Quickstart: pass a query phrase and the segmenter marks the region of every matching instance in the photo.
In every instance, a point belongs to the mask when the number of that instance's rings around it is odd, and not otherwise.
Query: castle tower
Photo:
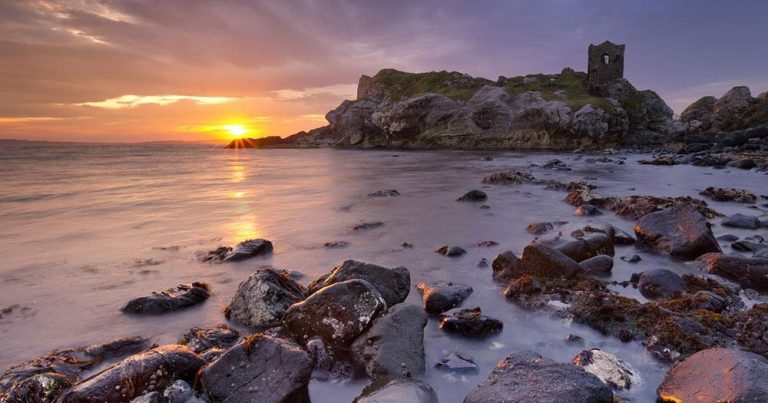
[[[624,56],[625,44],[619,45],[606,41],[599,45],[590,44],[588,51],[588,77],[589,91],[595,93],[600,93],[606,84],[617,79],[623,78],[624,64]]]

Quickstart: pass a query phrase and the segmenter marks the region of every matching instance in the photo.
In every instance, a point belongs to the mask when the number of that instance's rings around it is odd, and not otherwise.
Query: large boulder
[[[323,288],[333,284],[349,280],[356,279],[365,280],[379,292],[386,302],[388,306],[392,306],[405,300],[409,293],[410,289],[410,274],[408,269],[404,267],[388,268],[376,265],[353,260],[346,260],[341,265],[336,267],[329,273],[322,276],[308,285],[307,290],[307,295],[311,295]]]
[[[687,123],[698,122],[697,124],[707,129],[711,127],[714,120],[714,106],[717,101],[717,98],[713,96],[706,96],[699,99],[690,105],[681,113],[680,120]]]
[[[269,269],[261,269],[252,274],[243,282],[239,285],[236,293],[225,311],[225,317],[245,326],[260,328],[278,326],[283,316],[290,306],[304,299],[306,289],[282,273]]]
[[[703,350],[676,364],[666,375],[663,381],[657,390],[659,400],[663,402],[763,402],[768,401],[768,360],[761,356],[756,354],[729,348],[713,348]]]
[[[316,337],[320,338],[331,351],[348,349],[352,342],[370,326],[373,321],[387,309],[387,305],[384,299],[374,286],[364,280],[354,279],[336,283],[323,288],[318,291],[305,300],[290,307],[283,317],[282,321],[283,329],[297,341],[303,344]]]
[[[714,119],[713,126],[718,129],[726,131],[735,130],[742,128],[744,115],[747,110],[750,106],[752,102],[751,90],[745,86],[737,86],[730,90],[713,104]]]
[[[667,269],[654,269],[652,270],[644,271],[639,274],[637,284],[639,290],[643,296],[650,299],[665,298],[670,298],[683,293],[683,282],[680,275]]]
[[[751,288],[761,291],[768,291],[768,258],[752,258],[733,255],[727,255],[720,253],[711,253],[700,256],[697,260],[707,271],[708,273],[718,275],[736,282],[742,286],[747,288]]]
[[[614,256],[615,252],[614,247],[614,242],[610,234],[596,233],[591,235],[587,235],[577,239],[565,242],[556,246],[559,251],[577,262],[581,262],[587,259],[600,255]]]
[[[466,397],[463,403],[496,403],[500,402],[511,403],[537,402],[552,403],[568,402],[577,403],[613,403],[613,394],[611,389],[596,376],[573,364],[556,362],[533,352],[519,352],[504,357],[497,365],[485,381],[474,389]]]
[[[500,320],[484,315],[479,307],[462,309],[456,308],[445,312],[439,315],[440,328],[446,331],[468,337],[486,337],[501,332],[503,328],[503,324]]]
[[[417,285],[417,289],[421,292],[423,298],[425,311],[432,314],[438,314],[454,308],[471,295],[473,291],[472,287],[462,284],[443,281],[437,281],[428,283],[421,282]]]
[[[540,277],[554,278],[563,277],[572,277],[579,273],[581,269],[576,261],[564,254],[558,250],[541,243],[531,243],[524,248],[519,268],[520,272],[515,274],[512,278],[516,278],[523,274],[527,274]]]
[[[210,296],[210,287],[205,283],[195,282],[191,284],[182,284],[176,287],[160,292],[154,292],[147,296],[139,297],[130,301],[119,310],[128,314],[160,314],[174,311],[190,307],[203,302]]]
[[[495,257],[492,263],[493,275],[493,279],[502,282],[507,282],[512,279],[521,274],[520,260],[513,251],[505,251]]]
[[[598,255],[580,262],[579,263],[582,272],[589,275],[600,276],[610,275],[613,267],[613,257],[606,255]]]
[[[354,399],[352,403],[438,403],[438,399],[437,395],[430,385],[416,379],[399,377],[387,377],[378,379],[365,387],[359,396]]]
[[[212,402],[305,402],[309,403],[308,385],[314,365],[308,354],[296,344],[287,340],[256,333],[244,339],[202,370],[199,376],[200,386]]]
[[[162,391],[177,380],[183,380],[189,383],[193,382],[198,371],[203,366],[204,361],[190,349],[184,346],[176,345],[164,345],[127,358],[111,367],[76,385],[61,396],[60,403],[105,402],[127,402],[141,395],[155,391]]]
[[[0,392],[0,402],[9,403],[13,403],[17,402],[22,403],[54,403],[61,393],[73,385],[73,380],[64,375],[52,372],[37,374],[13,384],[4,392]]]
[[[376,320],[369,329],[355,340],[352,347],[359,361],[364,365],[367,374],[372,378],[384,376],[405,376],[420,375],[425,372],[425,356],[423,340],[423,330],[427,322],[427,315],[416,305],[400,305],[390,309],[391,310]]]
[[[721,224],[726,227],[746,229],[757,229],[761,227],[761,223],[757,216],[751,216],[738,213],[733,215],[726,218]]]
[[[214,348],[229,348],[239,339],[239,332],[226,325],[219,325],[212,327],[193,327],[179,340],[179,344],[185,345],[191,349],[196,353],[201,353]]]
[[[150,344],[149,340],[141,337],[131,337],[114,340],[101,344],[57,350],[24,363],[10,367],[0,378],[0,395],[13,385],[21,382],[38,374],[59,374],[65,376],[73,383],[79,380],[81,375],[85,371],[90,370],[106,361],[123,357],[134,354],[149,348]]]
[[[221,247],[209,252],[203,257],[203,261],[216,263],[225,262],[237,262],[249,259],[253,257],[270,254],[273,250],[273,245],[271,241],[264,239],[252,239],[241,242],[234,247]]]
[[[687,204],[681,204],[673,207],[646,215],[638,220],[634,228],[639,243],[654,250],[676,257],[690,260],[709,252],[721,252],[720,247],[712,232],[706,219],[694,206]]]

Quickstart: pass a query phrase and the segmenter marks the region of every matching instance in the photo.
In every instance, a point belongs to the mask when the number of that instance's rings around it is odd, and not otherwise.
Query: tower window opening
[[[610,62],[610,58],[608,54],[603,54],[602,56],[602,60],[604,64],[609,64]]]

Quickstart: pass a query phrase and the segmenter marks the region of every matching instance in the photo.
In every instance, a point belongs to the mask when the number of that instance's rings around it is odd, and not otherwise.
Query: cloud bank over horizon
[[[754,94],[768,90],[768,53],[763,42],[768,1],[741,1],[737,3],[657,0],[635,2],[558,0],[472,3],[460,1],[331,1],[287,0],[282,2],[177,0],[8,0],[0,5],[0,138],[105,141],[200,140],[215,138],[214,126],[249,122],[257,128],[252,135],[287,135],[324,124],[323,114],[345,99],[353,98],[358,77],[387,67],[407,71],[455,70],[489,78],[559,71],[566,66],[585,71],[587,45],[607,40],[627,44],[625,76],[638,88],[656,90],[678,114],[689,103],[705,95],[719,96],[735,85],[749,85]]]

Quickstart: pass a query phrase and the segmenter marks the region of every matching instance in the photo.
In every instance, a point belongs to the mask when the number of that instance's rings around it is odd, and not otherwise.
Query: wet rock
[[[205,367],[200,373],[199,380],[202,389],[213,402],[309,402],[308,386],[313,368],[313,364],[308,354],[297,345],[289,341],[256,333],[248,337],[233,347],[218,359]]]
[[[686,360],[678,363],[667,373],[662,384],[656,389],[659,400],[665,402],[717,402],[759,402],[768,401],[768,385],[765,381],[768,377],[768,360],[756,354],[728,348],[714,348],[701,351],[693,355]]]
[[[213,348],[229,348],[239,339],[239,332],[224,324],[213,327],[194,327],[183,336],[179,341],[179,345],[185,345],[191,349],[196,353],[202,353]]]
[[[350,243],[346,241],[328,241],[330,242],[325,242],[323,246],[326,248],[332,249],[339,248],[343,248],[347,247],[351,244]]]
[[[446,331],[469,337],[485,337],[500,332],[503,327],[502,321],[483,315],[479,307],[467,308],[463,309],[457,308],[447,311],[439,315],[440,328]]]
[[[206,401],[196,396],[191,386],[186,382],[182,380],[177,380],[165,389],[163,393],[164,400],[170,403],[205,403]]]
[[[74,384],[73,380],[63,375],[53,372],[36,374],[17,383],[10,385],[7,391],[0,393],[0,402],[14,403],[16,402],[23,403],[54,403],[60,394]]]
[[[432,314],[438,314],[444,312],[457,306],[472,294],[473,290],[472,287],[463,284],[441,281],[426,283],[422,282],[416,285],[423,298],[425,311]]]
[[[611,273],[613,266],[613,257],[606,255],[599,255],[577,263],[580,267],[582,272],[588,275],[608,275]]]
[[[690,205],[683,204],[668,209],[646,215],[637,222],[634,229],[640,243],[645,246],[660,252],[676,257],[687,259],[693,259],[707,252],[720,252],[720,248],[704,216],[700,214],[696,208]]]
[[[513,274],[513,278],[518,277],[523,274],[528,274],[536,276],[553,278],[556,277],[571,277],[579,273],[581,270],[578,263],[558,250],[542,244],[537,243],[533,243],[528,245],[524,248],[519,267],[521,272]]]
[[[235,248],[227,247],[221,247],[208,253],[203,259],[203,261],[210,262],[236,262],[246,260],[254,257],[268,254],[273,251],[273,245],[269,240],[263,239],[252,239],[241,242]]]
[[[590,216],[601,215],[602,213],[599,209],[599,208],[593,205],[589,204],[585,204],[580,206],[575,210],[575,214],[579,216]]]
[[[634,371],[630,365],[616,355],[597,349],[591,349],[589,350],[584,350],[574,357],[573,362],[576,366],[580,366],[586,371],[595,375],[604,383],[614,389],[630,389],[635,382],[635,375]]]
[[[642,259],[639,255],[633,254],[635,255],[622,256],[621,259],[623,261],[630,263],[637,263],[641,261]]]
[[[750,216],[738,213],[724,219],[722,225],[726,227],[746,229],[757,229],[761,227],[761,223],[757,216]]]
[[[178,345],[168,345],[158,347],[127,358],[117,364],[78,384],[63,394],[59,403],[108,401],[112,402],[127,401],[146,393],[163,390],[177,380],[193,382],[196,374],[204,363],[200,357],[187,347]]]
[[[322,276],[318,279],[310,283],[307,288],[307,295],[311,295],[323,288],[331,285],[349,280],[357,279],[366,281],[375,288],[384,299],[388,306],[392,306],[405,300],[409,293],[411,284],[409,270],[404,267],[389,268],[368,263],[352,260],[346,260],[339,266],[335,267],[328,273]]]
[[[666,298],[671,298],[683,292],[682,279],[678,274],[666,269],[656,269],[647,271],[640,273],[637,283],[638,288],[642,295],[649,299]]]
[[[363,223],[356,224],[351,227],[352,231],[361,231],[373,229],[378,228],[384,226],[384,223],[380,221],[374,221],[370,222],[361,222]]]
[[[564,340],[566,344],[575,345],[583,345],[586,343],[585,339],[581,336],[576,335],[572,334],[568,334]]]
[[[73,381],[79,380],[82,372],[88,370],[108,360],[119,358],[140,352],[150,347],[149,340],[141,337],[128,337],[130,338],[117,339],[106,343],[68,349],[57,350],[24,363],[10,367],[0,378],[0,393],[4,392],[15,383],[20,382],[37,374],[50,373],[57,373],[65,376]]]
[[[135,398],[130,401],[130,403],[164,403],[162,394],[158,392],[149,392],[151,393],[144,394]]]
[[[368,194],[368,197],[393,197],[401,195],[399,194],[401,193],[394,189],[383,189]]]
[[[457,199],[457,201],[464,202],[483,202],[487,200],[487,194],[480,190],[471,190],[462,196]]]
[[[605,255],[614,256],[615,252],[613,242],[610,236],[606,234],[596,234],[582,237],[578,239],[559,244],[555,243],[556,249],[565,255],[578,262],[600,255]]]
[[[210,287],[205,283],[199,282],[195,282],[191,284],[183,284],[173,288],[160,292],[154,292],[147,296],[137,298],[130,301],[120,309],[123,313],[132,314],[161,314],[187,308],[205,301],[210,295]]]
[[[427,316],[420,307],[413,305],[401,305],[391,309],[385,314],[376,320],[370,328],[354,342],[352,348],[356,355],[359,362],[363,363],[367,374],[372,378],[384,376],[406,376],[419,375],[425,373],[425,356],[423,338],[423,330],[427,322]]]
[[[458,246],[452,246],[444,245],[436,250],[436,252],[445,256],[450,257],[458,257],[466,254],[466,250]]]
[[[305,300],[290,307],[282,319],[283,329],[297,341],[303,344],[314,337],[320,337],[324,342],[330,351],[347,349],[352,342],[370,326],[371,322],[386,310],[387,305],[384,299],[374,286],[364,280],[354,279],[336,283],[323,288],[313,294]]]
[[[768,250],[768,244],[761,241],[759,242],[755,242],[744,239],[732,243],[731,248],[737,251],[744,252],[749,252],[758,253],[765,250]]]
[[[526,228],[526,231],[534,235],[540,235],[554,229],[556,225],[561,225],[565,222],[540,222],[538,223],[529,224]]]
[[[657,156],[650,160],[640,160],[638,164],[648,165],[652,165],[669,166],[678,165],[679,163],[675,157],[671,155],[661,155]]]
[[[262,269],[253,273],[243,282],[239,284],[237,291],[225,311],[225,316],[229,319],[248,327],[269,327],[279,325],[284,314],[290,306],[304,299],[306,289],[294,281],[273,269]]]
[[[493,275],[494,280],[505,282],[514,278],[521,270],[520,265],[520,261],[513,251],[505,251],[495,257],[492,263]]]
[[[543,164],[541,167],[545,169],[555,169],[567,167],[567,165],[562,161],[558,159],[552,159]]]
[[[754,194],[744,189],[708,187],[705,190],[700,192],[699,194],[716,201],[725,202],[730,201],[742,203],[752,203],[756,202],[757,198]]]
[[[444,355],[434,366],[439,370],[447,372],[464,374],[471,373],[478,373],[478,367],[471,358],[459,353],[453,352]]]
[[[438,399],[437,395],[431,386],[421,381],[408,378],[395,377],[391,378],[382,378],[374,381],[365,387],[359,396],[354,399],[352,403],[392,403],[396,402],[419,403],[438,403]]]
[[[544,357],[534,352],[519,352],[504,357],[497,365],[485,381],[469,393],[463,403],[534,402],[558,402],[613,403],[613,394],[610,388],[599,380],[596,376],[570,363],[560,363]]]
[[[481,258],[477,266],[481,268],[487,267],[489,264],[487,259],[485,258]]]
[[[532,183],[537,180],[530,174],[525,172],[519,171],[507,171],[505,172],[500,172],[492,174],[483,178],[481,183],[488,184],[502,184],[506,185],[528,183]]]
[[[735,241],[739,239],[738,237],[732,234],[723,234],[725,235],[721,235],[716,238],[719,241],[727,242],[731,242]]]
[[[753,288],[759,291],[768,291],[768,258],[753,258],[731,255],[727,255],[720,253],[709,253],[698,258],[697,262],[703,266],[708,273],[717,275],[734,281],[746,288]]]
[[[213,362],[226,352],[226,349],[217,347],[213,347],[206,350],[199,354],[202,359],[207,363]]]
[[[747,158],[739,158],[741,159],[737,159],[733,160],[727,164],[727,166],[741,169],[748,170],[756,167],[757,165],[753,159]]]
[[[474,246],[481,248],[488,248],[495,247],[499,245],[498,242],[490,240],[485,240],[487,241],[481,241],[474,244]]]

